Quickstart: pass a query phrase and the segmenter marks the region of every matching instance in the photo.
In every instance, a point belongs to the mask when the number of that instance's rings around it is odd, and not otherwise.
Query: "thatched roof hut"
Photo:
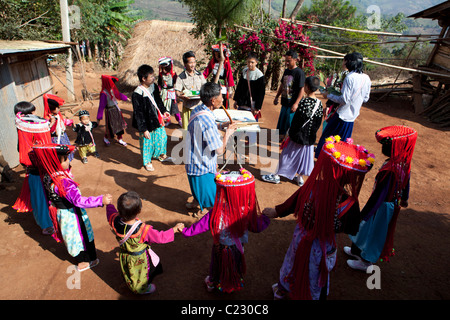
[[[175,70],[178,74],[184,70],[182,59],[182,55],[187,51],[191,50],[195,52],[197,59],[197,69],[203,70],[210,58],[205,52],[202,39],[196,39],[189,32],[193,29],[194,25],[190,23],[177,22],[154,20],[140,22],[136,25],[133,31],[132,37],[127,44],[121,61],[119,65],[117,75],[120,80],[119,84],[122,88],[133,89],[139,85],[138,79],[136,73],[139,66],[143,64],[151,65],[157,74],[158,70],[158,59],[164,56],[169,56],[173,58]]]

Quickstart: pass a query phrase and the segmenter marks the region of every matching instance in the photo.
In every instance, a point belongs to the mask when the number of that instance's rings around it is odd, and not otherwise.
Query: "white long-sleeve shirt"
[[[359,115],[362,104],[368,101],[370,95],[371,81],[368,75],[352,71],[344,78],[340,96],[331,94],[328,95],[328,99],[340,104],[340,106],[337,110],[340,119],[347,122],[354,122]]]

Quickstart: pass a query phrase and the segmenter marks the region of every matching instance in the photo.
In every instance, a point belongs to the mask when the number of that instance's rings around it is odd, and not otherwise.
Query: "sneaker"
[[[84,164],[88,163],[88,160],[85,156],[82,160],[83,165]]]
[[[118,142],[120,144],[123,146],[127,146],[127,143],[121,139],[119,139]]]
[[[261,176],[262,180],[268,182],[274,183],[276,184],[280,183],[280,179],[279,175],[269,174],[270,175],[265,175]]]
[[[298,186],[300,186],[300,187],[304,185],[304,181],[301,175],[298,175],[296,179],[297,179]]]
[[[204,282],[205,280],[206,287],[208,292],[212,292],[214,289],[215,288],[213,283],[209,281],[211,280],[208,279],[210,279],[209,275],[205,278]]]
[[[97,159],[98,158],[100,157],[98,152],[96,151],[95,150],[94,155]]]
[[[352,268],[352,269],[359,270],[366,272],[367,272],[368,269],[373,266],[372,263],[363,261],[361,260],[347,260],[347,262],[348,266]]]
[[[361,257],[357,255],[352,253],[351,251],[351,247],[347,246],[344,246],[343,250],[345,254],[349,255],[350,256],[359,260],[361,259]]]

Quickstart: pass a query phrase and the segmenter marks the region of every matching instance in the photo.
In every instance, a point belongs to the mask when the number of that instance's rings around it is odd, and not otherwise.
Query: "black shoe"
[[[100,157],[98,152],[96,152],[98,151],[94,152],[94,156],[97,158],[99,158]]]

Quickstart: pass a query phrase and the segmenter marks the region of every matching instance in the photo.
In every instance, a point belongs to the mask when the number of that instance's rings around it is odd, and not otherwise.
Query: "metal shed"
[[[12,168],[19,164],[19,155],[17,149],[17,134],[15,126],[13,107],[17,102],[26,100],[31,102],[36,106],[38,115],[43,115],[43,102],[42,95],[45,93],[52,93],[53,85],[48,68],[47,61],[49,54],[66,53],[71,46],[67,44],[56,43],[52,43],[41,41],[12,41],[0,40],[0,150],[5,159]]]

